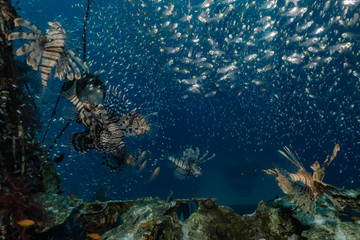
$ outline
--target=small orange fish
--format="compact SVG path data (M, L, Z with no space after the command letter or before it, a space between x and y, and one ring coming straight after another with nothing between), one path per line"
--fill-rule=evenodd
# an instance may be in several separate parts
M145 228L146 228L150 225L149 224L145 222L141 224L143 225L142 226Z
M152 223L152 225L155 225L157 221L158 220L154 220Z
M148 234L143 234L143 236L147 239L154 239L154 236L152 236Z
M85 202L83 205L83 207L85 207L91 204L89 203L91 202Z
M360 221L360 217L354 216L352 217L351 218L355 221Z
M76 213L75 218L76 219L80 217L81 215L81 213Z
M88 233L87 236L92 239L100 239L101 237L99 234L95 233Z
M158 175L160 170L160 167L157 167L153 172L149 180L149 182L154 180Z
M36 224L40 227L44 225L44 222L42 221L40 221Z
M65 199L68 200L71 198L67 195L65 195Z
M78 198L77 195L73 194L69 195L73 198Z
M28 219L23 219L25 220L18 221L17 224L23 227L26 227L34 225L36 223L32 220Z
M281 218L280 217L280 221L284 224L288 223L287 222L287 221Z

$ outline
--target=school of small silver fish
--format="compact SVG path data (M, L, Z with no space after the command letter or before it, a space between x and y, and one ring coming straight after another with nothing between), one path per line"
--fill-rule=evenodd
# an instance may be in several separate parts
M359 153L358 125L360 121L360 83L359 54L360 0L326 0L322 1L276 0L245 1L235 0L189 0L173 2L158 0L93 1L87 31L87 65L109 85L117 86L109 88L110 94L118 96L90 105L81 99L87 112L99 119L98 123L104 131L89 139L90 129L72 134L71 146L79 152L86 152L92 150L115 152L125 149L124 139L130 139L125 146L130 149L132 138L140 144L132 149L147 149L147 159L141 162L141 179L146 164L152 180L158 176L160 159L171 160L176 166L177 178L182 179L200 175L197 166L190 170L190 162L167 156L167 149L178 149L178 144L196 145L207 150L211 146L218 146L217 152L238 150L260 152L285 146L303 145L303 154L315 150L314 159L322 156L325 148L337 141L348 148L345 162L340 163L339 173L358 171ZM83 23L81 15L67 15L65 11L55 18L65 26L68 32L79 33ZM125 98L119 94L120 90L156 120L156 125L149 124L143 116L132 110L123 114L120 107L107 107L127 105ZM124 127L134 124L131 132L102 126L104 111ZM141 150L135 155L122 153L128 161L139 165L142 154ZM89 173L88 179L83 185L85 194L95 181L98 173ZM124 179L126 198L139 181ZM75 169L60 166L65 180L69 182ZM84 3L75 1L70 7L80 13L85 7ZM289 181L305 183L292 172L284 175ZM346 183L353 184L359 182L358 174L350 173ZM64 66L65 59L72 56L67 50L57 65ZM59 125L65 121L62 116L53 121ZM114 181L104 177L105 184L112 185ZM307 205L306 212L313 212L313 205ZM78 155L73 154L75 160L89 155ZM68 143L61 142L58 147L66 148ZM40 9L41 13L51 15L47 10ZM118 194L123 190L114 190L114 197ZM111 145L116 138L120 145ZM76 43L66 42L74 49ZM39 26L40 20L31 20ZM179 139L179 133L184 136Z
M183 152L183 154L181 158L177 158L170 156L169 155L169 159L176 167L175 174L174 174L177 179L182 180L189 177L193 176L197 177L201 175L202 175L201 167L203 163L214 158L215 154L207 158L206 158L209 152L207 150L200 158L200 151L198 147L196 147L194 151L191 147L187 149Z

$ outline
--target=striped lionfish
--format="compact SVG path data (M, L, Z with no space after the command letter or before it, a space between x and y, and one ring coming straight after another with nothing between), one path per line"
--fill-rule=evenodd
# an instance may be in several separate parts
M314 171L312 175L307 171L291 151L286 147L284 147L284 152L280 150L278 151L289 160L296 168L296 172L292 173L282 169L277 168L273 169L264 170L265 173L275 176L279 186L285 194L292 196L292 200L295 204L295 208L300 208L305 213L309 215L315 213L316 203L318 199L321 195L325 195L335 205L339 206L336 200L324 191L332 189L330 185L323 183L323 178L328 167L335 157L340 149L339 145L337 144L334 149L329 161L328 156L321 168L317 160L311 167Z
M26 61L34 70L37 70L40 63L40 68L42 84L43 87L47 87L47 81L51 71L56 64L55 74L54 76L64 80L66 74L69 80L73 80L74 76L73 69L75 72L75 79L81 79L81 74L73 59L80 64L85 71L89 71L89 69L85 63L78 57L74 53L71 49L65 47L66 33L60 22L48 22L51 28L47 30L45 35L33 24L22 18L17 18L14 20L15 26L23 26L33 31L34 32L16 32L9 34L8 39L9 41L19 39L34 40L27 43L16 51L16 55L20 56L25 54L29 54Z
M193 174L196 178L197 177L202 174L201 169L201 165L205 162L215 157L215 153L210 157L206 159L205 159L207 156L209 152L207 150L205 153L202 157L198 157L200 156L200 151L198 147L197 146L195 151L191 148L186 149L183 153L183 156L180 158L175 158L171 156L169 156L169 160L174 163L177 168L176 167L175 173L175 177L180 180L182 180L189 177Z
M76 81L69 90L62 93L62 96L70 101L74 105L77 110L79 119L86 129L84 132L77 132L72 134L70 138L70 142L74 148L74 150L83 153L95 149L111 155L111 163L107 165L113 170L120 168L123 162L124 163L129 166L134 166L141 160L140 157L135 157L129 154L125 150L124 136L135 136L143 134L149 131L150 126L145 119L135 112L136 108L125 114L124 112L126 108L128 101L125 101L125 96L121 97L121 92L117 92L117 88L109 88L105 99L106 105L99 104L95 106L87 101L80 101L76 94ZM142 157L144 154L140 154Z

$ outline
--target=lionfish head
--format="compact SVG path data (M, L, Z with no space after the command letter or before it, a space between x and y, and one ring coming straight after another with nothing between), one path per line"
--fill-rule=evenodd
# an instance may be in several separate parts
M201 168L195 164L192 164L191 167L191 171L194 176L197 177L201 175L202 175Z
M50 27L51 28L47 30L47 33L52 32L54 33L55 31L61 33L65 34L66 32L67 31L63 28L61 23L57 21L53 22L48 22L48 24Z

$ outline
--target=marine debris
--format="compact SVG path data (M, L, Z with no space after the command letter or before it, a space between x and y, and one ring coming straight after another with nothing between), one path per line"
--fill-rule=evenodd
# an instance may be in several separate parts
M296 168L296 172L290 172L286 170L278 168L265 170L263 171L267 174L275 176L279 186L285 194L292 196L292 202L295 203L295 208L300 208L305 213L310 215L315 213L316 205L317 201L321 195L325 195L335 206L340 206L338 202L325 191L327 191L335 188L323 182L324 177L327 169L336 156L338 151L340 150L340 146L336 143L330 160L327 158L321 168L318 160L310 167L314 170L313 175L306 171L306 170L294 154L286 147L284 147L284 152L280 150L279 152L289 160Z
M201 168L202 164L209 160L210 160L215 157L215 154L207 158L206 158L209 152L206 149L206 151L200 158L200 151L198 147L194 150L191 148L186 149L183 153L182 157L181 158L177 158L170 156L169 155L169 160L176 165L176 169L174 174L177 179L182 180L191 177L192 175L196 177L202 175Z

